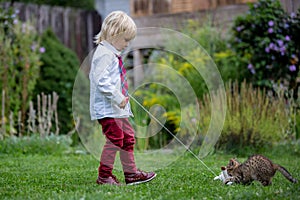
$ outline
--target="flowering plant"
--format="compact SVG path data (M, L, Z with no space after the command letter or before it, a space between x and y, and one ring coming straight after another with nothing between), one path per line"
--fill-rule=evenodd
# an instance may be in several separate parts
M21 22L18 18L18 11L11 7L9 8L0 9L0 67L0 89L5 91L5 114L7 117L12 110L14 119L18 119L18 112L21 111L21 118L23 125L25 122L26 112L32 97L37 78L39 74L39 69L41 64L39 56L47 50L39 45L39 37L34 27L29 22L25 23Z
M297 91L298 87L296 81L299 72L300 44L299 40L300 28L300 10L298 10L297 14L293 13L289 14L284 11L279 0L260 0L254 4L249 4L249 10L247 14L236 19L233 28L233 33L234 37L232 41L232 46L234 50L241 59L248 62L245 67L248 71L246 78L251 81L256 85L273 89L275 85L284 87Z

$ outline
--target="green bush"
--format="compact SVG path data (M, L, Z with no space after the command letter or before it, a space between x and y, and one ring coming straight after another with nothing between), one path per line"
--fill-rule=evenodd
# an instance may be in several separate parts
M50 94L54 91L58 94L59 98L58 103L58 114L60 133L65 134L73 128L72 103L72 90L73 86L76 76L77 71L80 65L78 58L74 52L66 47L60 42L52 31L49 29L43 33L41 39L41 44L47 48L46 52L41 56L42 65L40 71L40 75L37 81L35 89L35 93L36 95L41 93Z
M27 110L29 106L29 102L33 97L33 92L39 73L41 63L40 59L41 55L45 50L45 48L41 46L39 37L33 25L29 22L24 23L19 20L17 16L18 13L11 8L4 9L0 8L0 58L0 89L5 91L4 104L5 102L5 116L7 122L11 111L13 114L13 120L17 122L18 116L18 112L21 111L21 123L25 124ZM25 126L22 126L22 133L25 134Z
M42 155L55 154L60 154L69 150L71 145L72 141L69 136L57 136L53 135L47 136L43 138L38 135L39 134L35 134L31 136L19 137L11 137L7 138L4 140L0 140L0 154L22 155L23 154L38 154Z
M295 82L299 72L300 44L299 40L300 28L300 11L299 9L297 15L293 13L289 15L285 12L281 5L279 0L260 0L254 4L250 4L248 13L237 18L232 29L233 35L231 46L240 60L240 64L247 72L245 77L255 85L265 87L272 89L276 85L281 85L294 90L294 95L297 95L298 86Z

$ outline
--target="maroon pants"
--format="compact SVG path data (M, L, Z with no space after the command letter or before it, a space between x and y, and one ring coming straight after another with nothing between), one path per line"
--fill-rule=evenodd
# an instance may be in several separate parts
M112 175L112 171L117 151L120 151L120 158L124 173L136 173L136 167L134 157L134 143L135 145L134 131L132 127L127 118L104 118L98 120L102 127L102 131L106 138L106 142L103 149L100 160L100 165L98 169L99 175L101 177L107 177Z

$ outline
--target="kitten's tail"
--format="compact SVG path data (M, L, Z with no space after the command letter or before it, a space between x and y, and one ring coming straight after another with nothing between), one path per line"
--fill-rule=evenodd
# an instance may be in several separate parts
M275 165L275 168L286 178L291 182L293 183L297 183L298 181L297 179L293 178L291 174L283 167L279 165Z

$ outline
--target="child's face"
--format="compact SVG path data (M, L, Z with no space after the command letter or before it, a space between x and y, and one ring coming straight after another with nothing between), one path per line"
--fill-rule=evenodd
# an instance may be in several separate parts
M127 38L126 35L121 35L121 36L116 38L116 39L112 41L112 45L119 51L123 51L124 49L128 47L130 41L131 41L128 36Z

